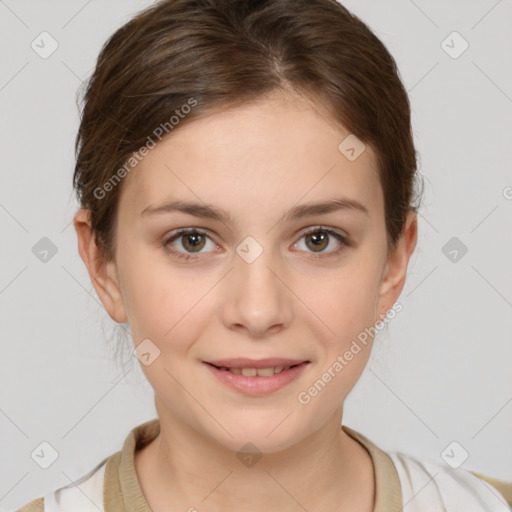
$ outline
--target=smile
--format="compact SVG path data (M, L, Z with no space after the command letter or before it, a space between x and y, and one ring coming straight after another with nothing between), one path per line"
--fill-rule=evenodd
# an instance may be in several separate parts
M287 370L293 366L285 366L287 367L279 366L275 367L261 368L251 368L253 367L241 368L217 367L221 370L230 371L235 374L250 377L258 376L263 377L269 377Z
M297 379L302 372L311 362L307 361L285 366L268 366L264 367L242 366L217 366L211 363L204 363L209 370L221 383L230 388L244 394L254 396L264 396L276 392Z

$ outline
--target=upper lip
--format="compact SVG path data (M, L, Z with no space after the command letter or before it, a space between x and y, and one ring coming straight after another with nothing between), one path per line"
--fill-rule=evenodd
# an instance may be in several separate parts
M226 359L210 361L204 361L217 367L236 368L258 368L281 367L293 366L305 362L310 362L302 359L268 358L261 359L237 358L232 358L230 359Z

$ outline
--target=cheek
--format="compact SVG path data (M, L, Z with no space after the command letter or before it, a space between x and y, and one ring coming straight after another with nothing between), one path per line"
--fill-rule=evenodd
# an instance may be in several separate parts
M375 320L375 310L377 287L377 272L371 266L361 263L354 265L349 265L330 275L328 279L316 281L316 286L311 286L304 296L309 298L305 302L308 306L323 322L327 327L323 330L325 340L332 340L328 343L343 344L355 337L367 327L373 325ZM313 294L310 290L315 290Z
M375 324L375 298L377 273L368 265L352 266L339 272L336 278L324 284L312 298L311 308L328 328L322 329L322 336L318 338L323 348L317 352L319 366L310 383L310 388L303 390L307 395L311 391L310 397L319 417L327 414L342 403L362 374L370 356L373 343L371 327ZM325 385L326 391L316 391L322 390Z
M131 330L135 343L144 338L148 338L157 340L162 338L165 334L175 323L174 319L179 313L178 309L180 305L177 294L169 293L161 279L157 279L151 270L146 269L130 273L124 297L127 308Z
M131 331L135 345L146 338L151 339L160 349L163 353L171 351L175 353L188 347L194 339L197 332L204 327L201 322L208 318L207 310L209 306L208 291L213 285L210 279L168 266L157 262L151 265L138 264L135 258L128 271L125 280L124 300L127 307Z

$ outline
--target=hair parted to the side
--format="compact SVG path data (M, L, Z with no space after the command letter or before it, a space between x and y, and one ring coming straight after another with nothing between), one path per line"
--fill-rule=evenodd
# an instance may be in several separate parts
M312 101L328 113L328 121L342 126L374 150L377 158L379 180L383 191L388 252L393 251L404 228L408 209L417 210L420 204L413 204L417 174L416 154L412 133L409 101L394 59L383 44L363 22L335 0L161 0L138 14L114 33L104 44L92 75L85 85L81 121L75 144L76 160L73 183L81 208L89 210L96 243L105 262L116 260L116 220L120 195L136 161L133 155L141 155L157 133L171 133L192 120L216 112L260 100L274 92L293 93Z
M117 207L125 178L116 186L104 187L131 156L147 143L157 127L169 122L170 117L193 99L196 103L187 115L182 115L174 130L193 119L213 111L258 100L275 91L292 91L316 100L319 105L324 105L335 123L340 123L376 152L384 197L388 250L392 250L404 228L407 210L419 208L413 203L417 173L416 158L411 126L409 101L394 60L383 44L363 22L335 0L161 0L138 14L115 32L103 46L94 71L86 85L81 121L76 140L76 162L73 183L81 208L89 209L96 242L107 262L115 259Z

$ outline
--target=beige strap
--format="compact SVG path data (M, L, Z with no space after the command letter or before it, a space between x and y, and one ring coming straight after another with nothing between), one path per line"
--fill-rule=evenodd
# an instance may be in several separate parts
M103 502L104 512L124 511L125 509L119 479L119 467L121 456L121 452L119 451L108 458L106 464L104 479L104 485Z
M44 512L44 499L42 496L31 501L20 508L15 512Z
M503 496L507 502L508 505L512 507L512 482L508 482L494 478L481 474L471 471L474 475L481 479L485 481L497 489Z
M342 429L348 434L359 442L369 451L374 465L376 488L375 504L373 512L402 512L403 505L400 481L394 465L389 455L363 435L348 427L343 424Z

